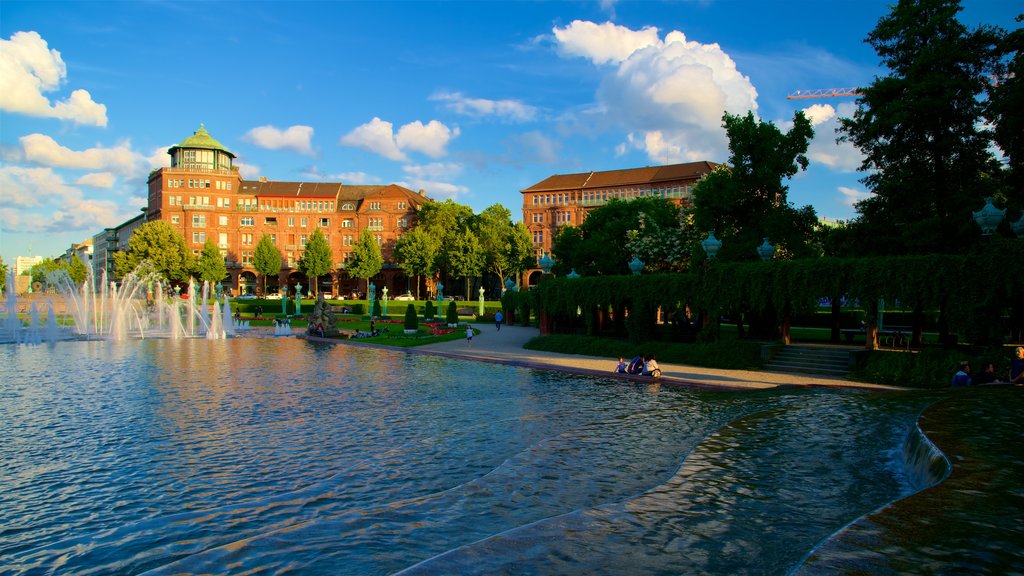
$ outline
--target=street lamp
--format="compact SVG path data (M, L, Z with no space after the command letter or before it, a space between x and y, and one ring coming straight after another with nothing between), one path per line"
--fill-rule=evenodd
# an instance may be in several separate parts
M982 236L986 237L990 236L995 232L996 228L1005 215L1005 209L998 209L994 206L992 197L985 197L985 204L979 211L973 212L973 217L982 230Z
M634 256L633 260L628 263L628 266L631 271L633 275L640 275L645 265L638 257Z
M1011 228L1015 235L1019 238L1024 238L1024 213L1022 213L1021 217L1016 221L1010 224Z
M776 249L774 245L770 244L767 237L764 237L761 245L756 248L757 253L762 261L769 261L775 253Z
M542 257L538 260L538 264L542 270L545 275L550 273L552 268L555 263L554 259L552 258L545 252Z
M566 275L567 278L572 279L576 279L580 277L580 274L577 273L574 268L572 268L570 273Z
M713 231L709 231L707 238L700 243L709 260L714 260L722 245L722 242L715 237Z

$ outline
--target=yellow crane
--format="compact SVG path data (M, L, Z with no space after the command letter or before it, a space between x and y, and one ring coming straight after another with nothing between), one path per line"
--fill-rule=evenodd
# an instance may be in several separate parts
M802 90L798 90L787 95L787 100L804 99L824 98L847 97L854 97L862 95L857 87L845 87L843 88L833 88ZM1014 73L999 75L990 75L990 81L993 86L999 86L1007 79L1016 78Z

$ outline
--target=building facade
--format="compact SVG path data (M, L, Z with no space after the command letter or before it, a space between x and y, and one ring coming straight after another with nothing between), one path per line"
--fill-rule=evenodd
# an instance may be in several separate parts
M276 182L262 177L255 181L243 179L234 163L235 155L214 139L202 126L194 134L169 150L170 166L152 171L148 181L148 205L144 215L147 221L164 220L181 233L192 253L198 256L208 238L216 243L228 267L229 277L223 284L236 294L257 292L263 288L263 280L253 266L255 247L265 233L281 253L283 266L279 276L266 279L268 294L284 288L292 292L301 284L303 293L308 293L310 280L296 268L307 241L315 229L319 229L328 240L335 262L335 270L317 279L319 291L336 296L348 296L365 291L365 285L345 274L344 265L363 229L369 231L381 249L385 262L384 270L374 280L378 288L389 287L394 294L413 288L392 257L395 240L415 226L418 208L430 200L423 194L396 185L356 186L335 182Z
M703 161L662 166L570 174L554 175L521 191L523 198L523 220L531 236L537 259L549 253L560 228L566 225L580 226L584 221L588 213L614 199L625 201L645 197L660 197L668 199L679 205L684 205L691 201L691 187L720 165L710 162ZM530 285L536 284L540 270L527 271L525 281Z

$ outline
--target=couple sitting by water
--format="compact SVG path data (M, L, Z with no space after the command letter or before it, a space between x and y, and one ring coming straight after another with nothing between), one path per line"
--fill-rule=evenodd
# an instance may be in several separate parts
M616 373L621 373L637 375L645 375L655 377L659 377L662 373L655 358L655 354L649 354L645 356L641 355L636 356L627 364L621 356L615 370Z

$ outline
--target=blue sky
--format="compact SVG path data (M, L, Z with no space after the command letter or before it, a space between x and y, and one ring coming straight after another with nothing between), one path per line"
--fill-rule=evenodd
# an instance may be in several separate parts
M165 150L188 136L201 125L237 156L244 177L288 181L339 181L351 184L398 183L438 199L452 198L478 211L499 202L521 220L521 190L553 174L727 158L721 112L754 113L785 128L796 110L806 109L816 124L809 170L791 181L790 201L799 206L811 204L823 218L844 219L855 215L850 203L864 195L856 149L834 144L836 117L852 115L853 99L786 100L794 90L865 85L879 72L877 55L862 40L888 10L889 0L774 1L752 0L553 2L25 2L5 0L0 4L0 255L7 264L20 255L54 256L103 229L135 216L145 204L147 172L170 162ZM1020 6L1004 0L965 0L961 21L1012 27Z

